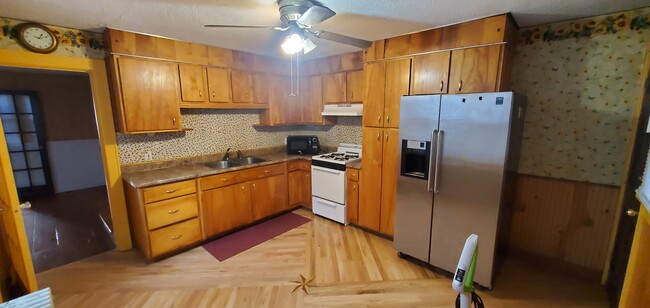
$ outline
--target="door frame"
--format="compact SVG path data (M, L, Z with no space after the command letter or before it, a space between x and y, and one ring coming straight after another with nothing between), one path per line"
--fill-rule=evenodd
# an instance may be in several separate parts
M622 211L625 199L625 191L632 163L633 152L636 141L636 136L637 132L633 131L628 142L623 176L619 187L619 192L616 206L614 210L614 223L610 234L610 238L608 246L607 257L603 266L601 280L601 284L605 285L609 277L610 266L612 261L619 223L622 215ZM646 129L642 127L638 127L641 120L640 116L646 91L647 80L650 78L650 43L646 43L646 49L644 62L639 81L641 83L640 90L640 94L636 103L632 121L632 128Z
M89 77L103 164L110 209L112 218L115 243L118 250L123 251L131 249L132 245L121 172L121 168L116 138L116 134L110 97L109 86L105 61L94 59L78 57L67 57L12 50L0 49L0 67L10 67L47 70L75 72L87 73ZM0 141L5 142L3 135Z

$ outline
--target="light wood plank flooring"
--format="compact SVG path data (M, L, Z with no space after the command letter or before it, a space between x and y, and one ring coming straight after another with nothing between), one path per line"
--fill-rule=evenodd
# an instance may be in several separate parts
M303 210L295 211L314 220L223 262L219 262L201 247L196 248L156 263L147 264L137 252L108 252L38 274L39 287L52 287L56 307L307 307L331 306L354 307L362 306L385 307L452 307L455 299L450 280L412 263L398 258L391 242L352 227L344 227ZM598 284L562 276L516 260L508 260L493 290L480 293L488 307L607 307L606 296ZM308 295L300 288L292 293L300 279L299 275L315 279L307 285Z

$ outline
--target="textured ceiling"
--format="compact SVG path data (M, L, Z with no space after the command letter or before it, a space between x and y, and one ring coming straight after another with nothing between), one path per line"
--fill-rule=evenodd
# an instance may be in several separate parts
M282 56L279 46L283 33L261 29L206 29L203 24L279 25L279 14L276 0L0 0L0 16L33 21L66 27L102 32L105 26L120 29L151 34L182 40L275 56ZM520 26L528 26L608 13L647 6L649 0L348 0L321 0L320 3L335 11L337 15L314 28L371 40L375 40L511 11ZM316 39L317 48L308 55L312 58L344 53L359 50L353 47Z

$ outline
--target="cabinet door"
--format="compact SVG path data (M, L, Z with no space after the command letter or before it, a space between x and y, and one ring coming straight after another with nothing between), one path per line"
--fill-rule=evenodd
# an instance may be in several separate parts
M434 94L447 93L451 52L449 50L444 52L440 52L413 57L413 77L411 81L411 95Z
M304 187L304 182L302 176L303 171L299 170L295 171L287 173L288 196L288 202L289 206L295 206L300 205L304 202L303 195Z
M363 126L380 127L384 127L384 109L385 87L385 62L375 62L371 63L365 64L364 69L364 101L362 122Z
M358 217L359 195L359 182L347 180L346 195L346 210L349 223L358 224Z
M311 181L311 172L309 171L303 171L302 177L304 182L303 183L303 192L302 190L303 205L311 209L312 207L312 202Z
M411 59L399 59L401 60L386 61L385 93L384 127L390 127L395 128L399 127L399 117L401 96L409 94L410 80L410 75Z
M202 194L202 206L203 228L205 237L210 237L219 233L250 223L252 220L251 197L250 186L247 182L204 191Z
M376 128L364 127L362 133L363 158L362 163L363 176L360 183L360 195L358 215L358 224L372 230L379 231L380 223L381 187L382 179L383 142L384 134L384 130L380 128Z
M214 68L210 67L212 68L207 68L207 75L209 95L209 101L216 103L227 103L231 101L231 83L230 74L228 69L222 68Z
M253 76L253 85L254 95L253 102L256 104L269 104L269 82L266 74L260 73L254 73Z
M319 124L323 123L323 118L321 114L323 110L323 101L322 80L322 76L312 76L303 79L300 96L302 101L302 123L312 123Z
M232 89L233 103L253 103L253 80L252 73L247 71L242 71L232 70L231 75Z
M360 103L363 101L364 77L364 71L354 71L352 72L348 72L346 78L346 96L347 94L346 100L347 102Z
M501 45L494 45L492 46L470 48L452 51L451 57L450 82L449 93L469 93L492 92L496 91L499 69L499 64L501 56Z
M257 180L251 182L251 186L252 190L251 197L253 211L253 220L257 220L274 214L288 208L287 191L287 179L286 174L282 174Z
M325 103L346 103L346 73L342 72L344 73L326 74L323 78L325 98Z
M392 236L394 235L394 219L396 192L396 181L398 174L399 129L384 129L384 137L382 167L381 199L380 216L380 228L378 232Z
M179 70L181 89L181 97L183 102L204 102L206 95L204 79L204 69L201 65L185 64L179 64Z
M126 130L130 132L159 131L180 130L181 126L180 115L180 90L178 65L170 62L140 59L124 57L118 57L119 75Z

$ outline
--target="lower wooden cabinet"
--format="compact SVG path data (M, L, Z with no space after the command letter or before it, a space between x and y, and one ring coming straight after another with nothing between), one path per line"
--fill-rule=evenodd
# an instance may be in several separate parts
M289 162L287 165L288 173L287 172L289 206L304 206L311 209L311 165L308 161L302 160Z
M359 186L360 170L348 168L346 174L347 174L346 191L346 212L349 223L354 224L358 224L358 216L359 196L359 192L360 188Z
M251 190L252 212L253 220L258 220L284 210L288 208L287 197L287 179L285 174L256 180L251 182Z
M237 184L203 191L202 196L202 212L204 236L207 238L252 222L251 194L249 182Z
M171 226L155 230L150 233L151 247L151 255L154 257L191 245L201 240L200 223L198 218L189 220L172 225Z

